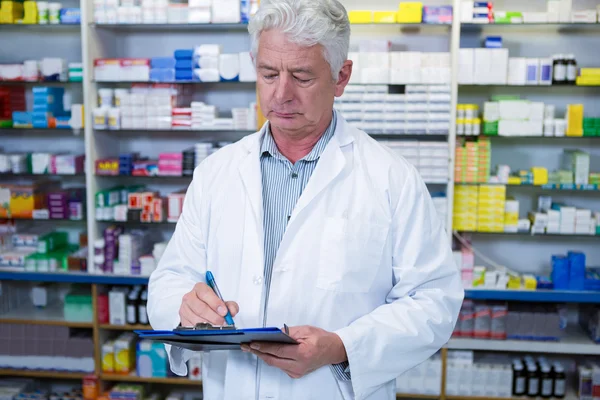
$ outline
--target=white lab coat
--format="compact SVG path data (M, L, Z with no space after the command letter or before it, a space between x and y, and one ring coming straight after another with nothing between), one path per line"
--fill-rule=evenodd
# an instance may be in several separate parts
M235 319L236 327L312 325L338 333L348 353L352 382L339 382L328 366L295 381L278 369L268 366L254 356L238 350L204 353L202 374L205 400L304 399L352 399L386 400L395 398L395 378L434 354L450 338L464 295L459 274L454 264L449 241L426 188L415 168L361 131L351 126L339 114L337 126L291 216L273 267L271 290L266 316L263 310L264 292L263 218L260 149L262 130L218 151L197 167L186 197L182 215L157 269L150 277L148 307L149 318L153 329L173 329L180 323L178 313L182 298L198 282L203 282L207 266L213 272L224 298L238 302L241 310ZM191 351L167 347L173 372L184 375Z

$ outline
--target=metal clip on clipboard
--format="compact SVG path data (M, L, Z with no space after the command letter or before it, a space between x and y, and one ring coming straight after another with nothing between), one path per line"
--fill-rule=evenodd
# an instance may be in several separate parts
M191 327L184 327L180 326L175 329L177 331L187 331L208 330L235 330L235 326L233 325L227 325L215 326L211 324L207 323L197 323L195 326Z

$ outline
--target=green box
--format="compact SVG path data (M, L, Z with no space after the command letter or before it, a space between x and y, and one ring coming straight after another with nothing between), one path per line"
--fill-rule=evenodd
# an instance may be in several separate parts
M68 232L53 232L42 236L39 240L38 245L37 252L41 254L48 254L54 252L67 246L68 244Z
M489 136L497 136L498 134L498 125L500 124L496 121L497 122L485 122L481 125L483 125L483 134Z

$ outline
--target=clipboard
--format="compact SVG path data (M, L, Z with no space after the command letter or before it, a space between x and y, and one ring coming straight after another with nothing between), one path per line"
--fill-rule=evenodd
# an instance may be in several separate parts
M195 327L191 328L178 328L172 331L138 330L134 331L140 339L151 340L195 351L235 350L239 350L242 344L248 344L254 342L266 342L288 344L299 344L285 332L278 328L272 327L244 329L236 329L230 326L220 327L215 327L205 324L199 324ZM287 327L283 328L287 331Z

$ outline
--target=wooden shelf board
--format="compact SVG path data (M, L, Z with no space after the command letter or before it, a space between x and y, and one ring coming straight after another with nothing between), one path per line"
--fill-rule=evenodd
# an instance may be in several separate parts
M105 324L101 324L99 325L100 329L109 330L120 330L124 331L143 330L147 330L152 329L150 325L117 325Z
M41 325L60 326L65 326L73 328L92 328L93 326L92 322L70 321L65 320L62 307L58 307L52 306L47 308L39 309L32 306L23 306L4 314L0 314L0 323L13 324Z
M133 375L128 375L108 374L104 373L100 375L102 380L111 381L135 382L146 383L171 384L178 385L201 386L201 381L196 380L192 380L185 378L148 378L140 377Z
M25 377L38 378L61 379L81 379L90 374L82 372L51 371L35 370L4 369L0 369L0 376L12 376Z
M436 395L414 394L401 393L397 393L396 396L397 399L438 399L442 396Z

